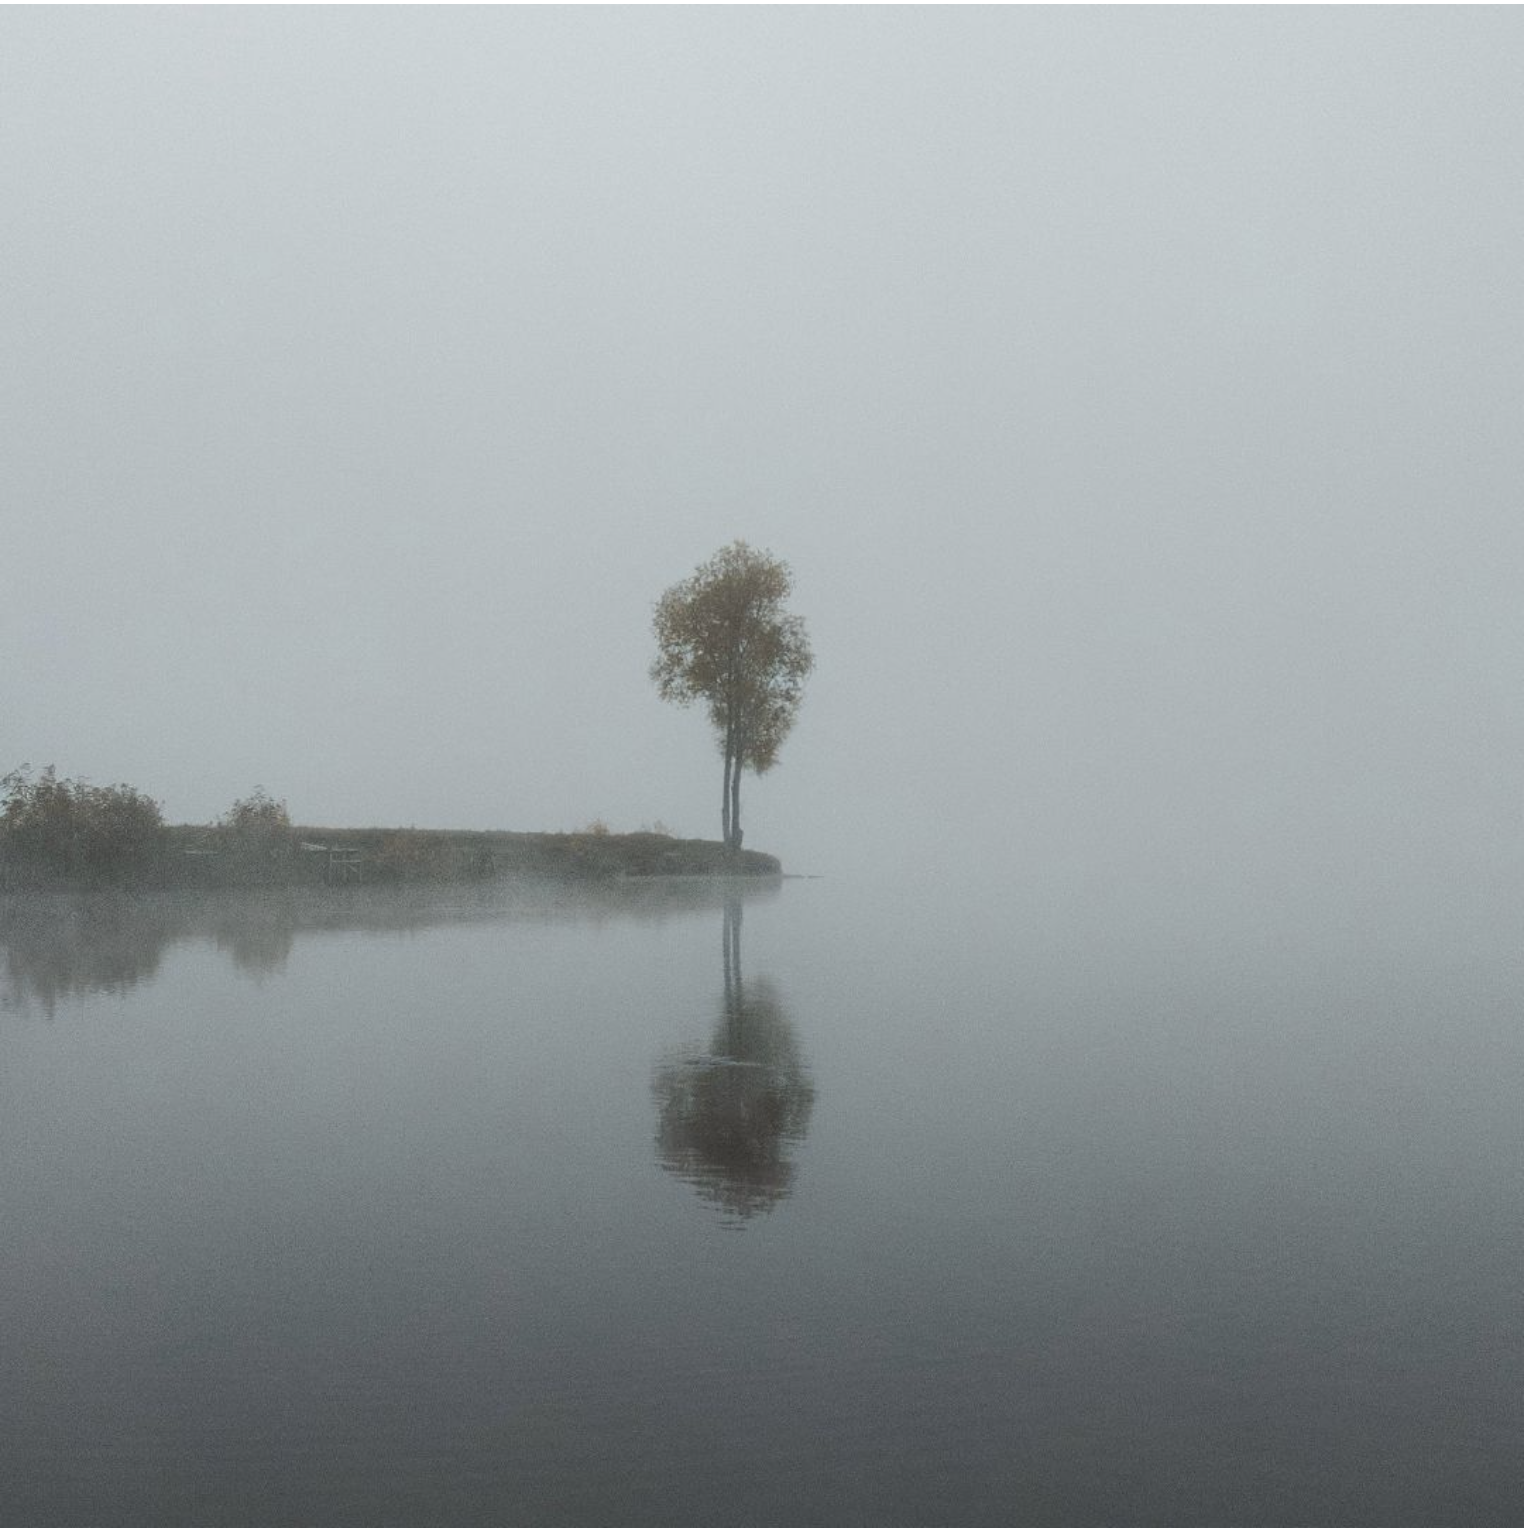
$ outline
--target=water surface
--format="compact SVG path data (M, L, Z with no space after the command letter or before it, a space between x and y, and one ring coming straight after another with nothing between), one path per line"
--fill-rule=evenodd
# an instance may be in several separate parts
M0 1301L4 1305L0 1512L10 1524L1512 1524L1520 1521L1519 994L1508 923L1473 921L1424 938L1383 922L1302 925L1286 912L1206 913L1066 892L827 880L724 886L635 882L585 893L535 886L253 899L10 902L0 1003Z

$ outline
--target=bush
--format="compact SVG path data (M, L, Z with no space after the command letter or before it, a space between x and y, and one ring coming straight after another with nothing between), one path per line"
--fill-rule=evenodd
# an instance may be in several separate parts
M452 851L441 839L411 830L398 830L387 835L376 850L372 864L372 872L376 878L387 881L426 881L444 879L455 873Z
M282 865L290 862L293 850L290 819L285 802L276 800L261 786L256 786L248 797L235 801L219 820L215 828L218 842L232 860L239 878L270 879L278 873Z
M7 864L28 878L49 877L71 880L115 880L148 872L156 863L163 849L164 827L159 804L127 784L97 788L82 780L60 779L51 764L34 778L28 764L0 779L0 842Z
M285 802L276 800L261 786L256 786L249 797L236 801L219 820L218 826L229 838L248 843L266 843L287 838L291 830L291 823Z

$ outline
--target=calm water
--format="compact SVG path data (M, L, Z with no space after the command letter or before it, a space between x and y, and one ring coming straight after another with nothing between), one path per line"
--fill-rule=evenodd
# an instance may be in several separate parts
M1295 908L1232 913L944 886L931 879L897 886L823 879L749 888L629 885L582 903L552 889L309 896L297 901L35 903L6 909L0 1029L0 1299L4 1306L0 1513L8 1524L1516 1524L1521 1517L1519 917L1426 932L1374 918L1300 926Z

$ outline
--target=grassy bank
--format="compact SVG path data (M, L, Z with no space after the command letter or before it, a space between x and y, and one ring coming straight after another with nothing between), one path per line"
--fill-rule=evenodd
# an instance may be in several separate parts
M184 826L166 828L167 847L160 865L166 882L173 885L210 886L264 884L388 884L495 878L517 874L582 880L658 876L715 875L778 876L780 861L767 853L745 850L729 865L721 842L678 838L655 832L617 833L598 831L539 833L371 828L293 827L279 838L264 839L256 846L229 842L216 828Z
M158 802L129 785L95 786L85 780L60 777L51 766L35 773L26 765L0 779L0 890L185 889L352 884L398 884L497 878L514 875L586 880L662 876L779 876L779 860L750 850L729 858L719 841L676 838L662 830L615 834L598 821L575 833L542 833L294 826L284 805L259 786L211 825L165 825Z

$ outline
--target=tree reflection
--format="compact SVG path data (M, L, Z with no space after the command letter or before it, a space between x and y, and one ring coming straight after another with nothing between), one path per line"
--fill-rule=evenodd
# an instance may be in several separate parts
M794 1029L770 983L759 979L744 987L741 970L742 901L730 896L725 903L722 934L724 984L722 1009L708 1053L687 1053L659 1068L654 1085L659 1120L657 1138L663 1168L693 1185L705 1199L740 1222L773 1208L790 1190L795 1171L788 1152L806 1134L815 1093L797 1045Z
M297 931L296 916L289 907L278 906L268 907L252 906L236 913L219 915L213 922L212 934L219 949L229 954L236 969L258 980L284 971Z
M26 907L9 907L0 912L0 945L4 950L4 983L0 993L0 1005L19 1008L35 1002L50 1019L60 1003L72 997L89 994L121 995L156 975L165 947L177 936L181 925L174 914L161 906L111 898L88 898L66 903L42 898Z

